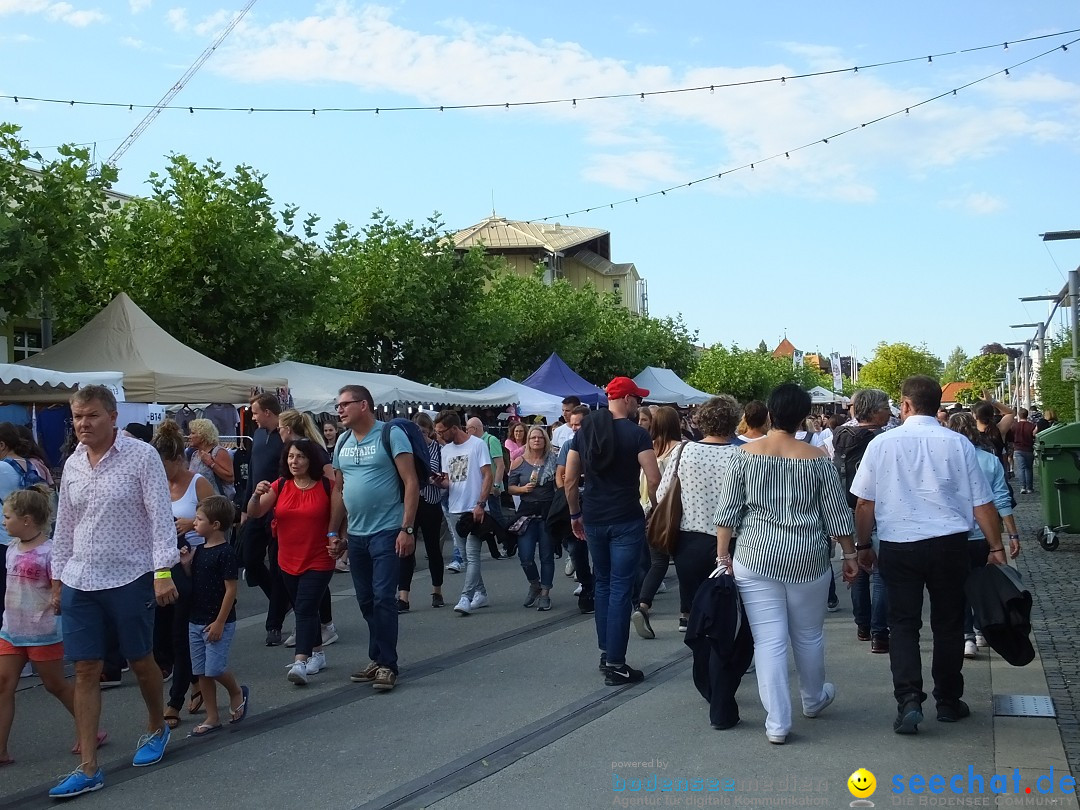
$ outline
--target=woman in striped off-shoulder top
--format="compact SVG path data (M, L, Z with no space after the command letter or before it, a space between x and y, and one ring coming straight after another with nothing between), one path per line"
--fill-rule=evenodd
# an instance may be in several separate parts
M795 384L784 384L773 390L767 402L772 427L765 438L746 446L732 458L716 512L718 563L733 571L753 634L760 699L767 713L766 734L770 742L783 745L791 726L791 704L788 685L787 652L790 640L798 674L804 717L816 717L835 698L835 686L825 681L823 624L831 572L829 537L836 537L844 549L844 579L852 579L857 571L852 520L836 469L822 450L796 439L794 434L811 410L811 396ZM728 555L733 531L739 535L733 561Z

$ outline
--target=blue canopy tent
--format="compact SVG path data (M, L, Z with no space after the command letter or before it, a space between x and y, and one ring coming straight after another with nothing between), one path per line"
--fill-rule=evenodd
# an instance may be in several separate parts
M640 387L650 391L650 395L644 399L647 403L664 404L671 404L681 407L702 404L710 398L709 394L694 388L682 380L670 369L655 367L647 367L634 378L634 382Z
M532 375L522 381L523 385L560 397L577 396L583 404L595 407L607 404L607 398L602 389L584 379L570 368L557 354L553 353Z

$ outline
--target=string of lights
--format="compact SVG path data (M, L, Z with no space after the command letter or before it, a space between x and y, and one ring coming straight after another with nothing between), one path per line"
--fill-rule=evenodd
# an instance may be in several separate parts
M791 154L813 147L827 145L839 138L901 115L909 114L912 110L951 96L956 96L960 92L998 76L1009 76L1013 70L1059 51L1068 52L1068 46L1080 43L1080 37L1046 51L951 89L844 130L742 165L679 184L626 198L558 214L541 217L538 221L548 221L587 213L604 208L614 209L615 207L655 197L665 196L669 193L709 181L718 181L724 176L748 169L752 171L759 165L782 158L790 159Z
M1064 31L914 57L875 62L857 66L787 75L670 89L593 95L536 100L426 105L347 107L343 106L321 107L297 107L279 106L271 107L195 105L166 105L163 110L187 111L190 115L196 112L307 114L314 116L319 113L356 113L437 112L470 110L523 108L569 104L574 108L584 102L636 99L643 101L647 98L699 92L772 83L785 84L789 81L851 73L916 62L933 63L934 59L998 48L1008 50L1009 46L1079 33L1079 28ZM67 99L25 95L0 94L0 98L16 103L29 102L60 105L122 109L129 111L152 109L158 105L153 104Z

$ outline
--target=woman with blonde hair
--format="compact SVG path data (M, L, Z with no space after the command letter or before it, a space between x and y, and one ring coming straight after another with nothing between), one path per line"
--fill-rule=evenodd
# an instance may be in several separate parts
M228 451L220 445L220 438L218 429L210 419L194 419L188 425L189 436L188 443L193 450L187 465L190 472L200 475L208 481L216 494L232 499L235 493L232 458Z
M518 537L518 557L529 583L529 590L523 606L529 608L534 606L540 611L551 610L550 592L554 576L554 548L546 526L546 517L554 497L556 461L547 432L542 426L534 425L527 432L525 453L512 463L508 479L510 494L520 496L519 521L525 524ZM535 556L539 545L540 569L536 567Z

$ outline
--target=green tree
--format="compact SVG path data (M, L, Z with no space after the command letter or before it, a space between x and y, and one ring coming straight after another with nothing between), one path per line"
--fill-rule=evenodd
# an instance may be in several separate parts
M213 160L200 167L185 157L173 155L164 175L150 174L151 196L135 199L109 214L107 240L94 257L93 266L83 268L70 282L56 291L59 334L74 332L121 291L125 292L163 328L186 345L237 369L276 361L289 349L296 326L315 317L317 295L327 276L313 240L316 217L310 217L302 224L302 235L294 234L296 208L288 207L276 213L262 174L240 165L229 175Z
M974 390L980 398L984 391L994 389L1000 380L1004 378L1006 367L1009 361L1007 356L1003 354L981 354L969 360L964 366L960 379L971 384Z
M876 348L874 356L869 363L861 367L859 374L860 386L878 388L889 394L894 400L898 400L900 395L900 385L905 378L912 375L924 375L940 379L942 364L938 358L929 352L925 345L913 346L903 342L889 344L881 341Z
M1061 360L1072 357L1071 333L1063 330L1055 337L1048 341L1046 356L1038 377L1037 389L1041 406L1044 410L1051 409L1055 411L1060 422L1071 422L1076 421L1074 402L1074 382L1061 380Z
M19 127L5 123L0 125L0 285L4 290L3 309L8 317L32 316L41 313L43 296L63 288L80 275L89 258L99 249L108 208L105 192L116 178L116 169L106 166L95 172L88 150L67 146L58 147L59 158L41 164L40 169L30 170L26 162L42 159L38 153L31 154L18 137Z
M945 363L941 378L942 384L961 381L963 380L962 373L963 368L969 359L965 351L960 346L956 346L949 355Z
M794 382L807 389L818 385L831 386L831 377L807 366L794 367L790 358L775 358L755 350L744 350L735 345L728 347L718 344L704 351L699 359L697 368L687 381L692 385L710 393L728 393L743 402L755 399L764 400L772 389L781 383Z

